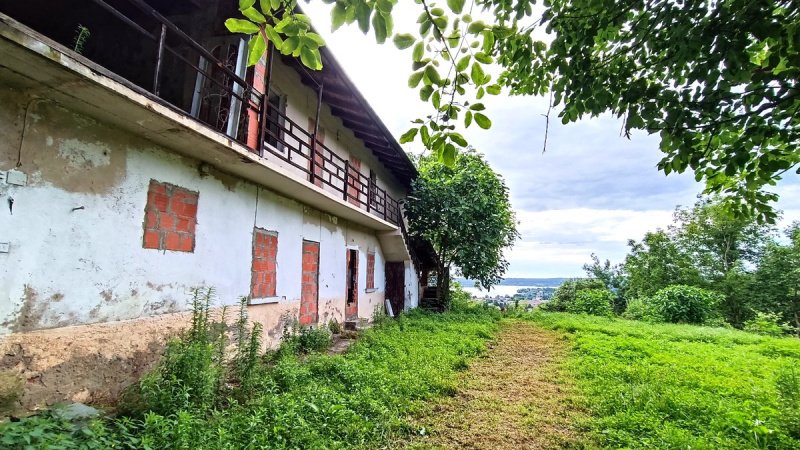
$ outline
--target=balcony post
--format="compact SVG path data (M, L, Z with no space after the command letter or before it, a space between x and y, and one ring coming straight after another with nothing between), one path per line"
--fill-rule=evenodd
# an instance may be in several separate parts
M312 134L311 157L311 170L309 176L311 184L315 184L316 171L317 159L318 155L317 140L319 128L319 123L322 100L324 85L324 81L321 81L318 86L317 104L314 123L314 129Z
M264 82L264 88L262 98L259 136L257 152L262 158L264 154L264 143L266 139L266 128L269 117L269 94L271 86L271 77L274 53L274 47L271 41L267 40L267 53L266 70Z
M368 177L367 180L367 212L369 213L371 210L371 206L373 194L373 182L372 178Z
M349 160L345 160L345 164L344 169L345 170L344 179L345 180L343 192L343 199L345 202L348 201L348 193L350 178L350 172L349 174L350 167Z
M166 36L167 29L166 24L162 23L158 45L156 65L155 67L153 87L153 92L156 96L160 96L160 74L162 66L162 62L164 51Z

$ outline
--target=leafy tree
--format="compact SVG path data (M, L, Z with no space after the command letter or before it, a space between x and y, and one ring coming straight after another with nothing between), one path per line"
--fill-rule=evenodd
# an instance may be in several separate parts
M630 252L626 257L624 264L624 272L627 277L627 292L628 299L651 296L661 289L674 284L697 285L703 284L698 270L694 265L690 256L684 251L680 247L666 231L659 230L655 232L648 232L641 242L629 240Z
M771 226L759 223L751 217L736 217L729 215L719 197L707 197L699 199L692 208L676 208L673 224L670 228L682 248L689 253L703 276L712 282L726 277L728 273L741 265L755 267L767 243L771 241L773 230Z
M660 134L663 157L658 167L665 173L693 171L697 180L705 180L707 192L726 194L727 208L771 221L777 218L768 205L778 196L763 190L800 163L800 46L797 42L800 9L793 0L627 0L543 0L539 9L536 0L447 0L445 8L429 0L415 0L421 12L415 24L398 24L398 28L418 28L415 33L396 33L392 12L397 0L322 0L334 4L331 17L333 29L355 23L365 34L372 30L378 43L391 39L398 48L410 51L411 73L408 83L432 109L400 139L404 143L417 137L442 160L452 165L457 149L469 147L455 124L490 128L491 122L480 99L486 94L499 94L503 88L520 95L549 95L563 123L608 112L623 119L626 136L637 130ZM320 68L318 47L324 44L308 27L303 16L294 12L295 0L249 0L239 0L243 18L227 22L230 31L262 36L251 39L251 64L265 48L263 40L270 39L283 54L292 54L309 67ZM501 77L492 79L492 65L502 67ZM553 39L543 39L537 33L543 29ZM472 15L484 11L479 21Z
M800 334L800 222L796 222L785 232L790 241L786 246L775 242L768 245L760 264L755 273L754 303L759 310L779 313L784 321L790 321Z
M430 241L437 254L437 285L439 297L446 305L449 294L450 268L455 265L463 276L476 280L487 289L499 282L508 265L503 256L503 251L512 245L518 236L514 213L509 200L508 189L500 176L494 172L482 156L474 152L463 152L457 156L452 167L443 164L433 157L422 157L419 167L420 176L413 182L412 191L406 203L406 214L409 220L409 232Z
M613 265L607 258L603 263L594 252L591 256L592 264L584 264L583 269L590 278L595 278L603 282L606 288L614 293L615 298L613 303L615 312L620 313L625 310L625 293L627 281L621 264Z
M602 290L606 289L604 283L598 279L590 278L588 279L573 279L567 280L558 287L555 291L552 298L546 303L542 305L542 309L550 311L566 312L570 310L575 302L578 293L587 290Z

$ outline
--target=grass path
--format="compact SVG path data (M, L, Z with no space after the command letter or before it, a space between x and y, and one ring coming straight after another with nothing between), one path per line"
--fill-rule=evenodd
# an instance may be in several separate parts
M490 346L486 355L474 361L467 370L460 375L460 386L457 394L436 403L419 419L419 428L425 427L428 436L418 437L408 444L409 448L474 449L541 449L581 447L580 438L574 424L580 415L570 403L572 387L563 383L564 377L559 376L560 363L566 355L568 344L558 332L542 329L529 322L517 320L506 320L497 338Z

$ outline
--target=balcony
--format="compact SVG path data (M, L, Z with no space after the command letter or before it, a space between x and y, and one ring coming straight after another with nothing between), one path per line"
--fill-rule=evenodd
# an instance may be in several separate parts
M251 155L239 156L240 166L246 159L266 164L277 161L282 178L293 177L304 184L304 189L324 194L325 198L318 200L289 186L278 186L278 181L267 181L267 185L317 207L330 203L327 199L336 198L345 205L324 209L347 218L356 217L343 207L355 208L394 226L401 224L400 205L376 181L350 165L349 161L327 147L315 137L314 130L305 129L272 105L263 93L269 91L253 69L247 69L245 64L246 44L240 37L232 36L222 29L222 17L235 15L235 2L218 2L214 0L189 0L182 2L151 0L81 0L58 6L43 0L11 3L1 11L60 44L57 50L79 62L89 60L103 70L96 70L87 63L92 75L99 72L163 106L181 114L175 120L185 124L187 119L206 129L201 135L217 134L216 142L232 141ZM229 170L264 184L263 180L247 167L237 167ZM109 104L103 105L95 99L92 115L108 115ZM129 129L134 126L118 109L114 111L120 125ZM176 128L165 124L151 139L165 143L164 131ZM89 33L83 43L79 42L80 28L71 28L74 23L81 23ZM189 155L218 164L220 157L211 155ZM356 222L361 222L374 227L375 223L354 218ZM60 97L76 96L62 90ZM158 109L144 101L143 105L152 110ZM186 153L193 146L184 142ZM195 153L205 151L194 145ZM150 122L141 118L137 124Z

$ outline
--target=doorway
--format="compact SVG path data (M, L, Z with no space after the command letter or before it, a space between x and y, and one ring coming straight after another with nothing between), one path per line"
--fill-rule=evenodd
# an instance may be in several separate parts
M405 302L405 268L403 262L387 262L385 265L385 278L386 282L385 291L386 298L390 301L393 313L396 315L404 310Z
M346 293L345 318L347 320L356 320L358 317L358 261L359 257L358 250L354 249L347 249L346 276L346 284L347 288Z

